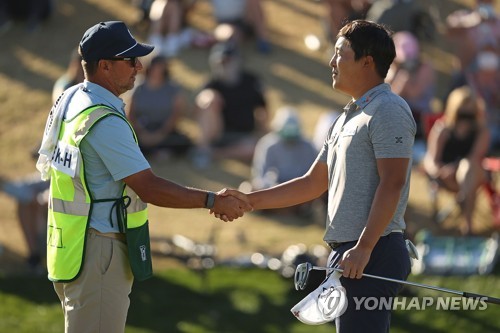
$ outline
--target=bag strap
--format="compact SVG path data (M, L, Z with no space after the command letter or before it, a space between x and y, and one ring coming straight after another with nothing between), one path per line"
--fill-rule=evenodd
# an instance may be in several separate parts
M127 195L126 195L119 198L99 199L91 201L94 203L113 202L110 212L110 222L112 227L114 227L112 220L112 215L115 210L116 218L118 223L118 227L120 232L125 233L127 229L127 208L131 202L131 198Z

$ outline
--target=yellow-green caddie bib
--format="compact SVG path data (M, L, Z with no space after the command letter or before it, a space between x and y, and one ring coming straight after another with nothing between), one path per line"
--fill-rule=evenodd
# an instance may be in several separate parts
M96 105L82 111L75 118L62 121L57 145L51 161L50 186L50 194L48 212L47 247L47 261L48 277L51 281L60 282L68 282L77 278L83 266L87 231L94 202L105 200L110 201L116 200L123 202L122 198L92 198L88 188L85 176L85 165L83 157L80 151L80 143L98 121L109 116L118 116L128 123L133 133L132 127L125 117L105 105ZM148 217L147 212L147 205L129 188L124 186L123 197L127 199L127 205L116 208L127 209L123 213L126 226L127 238L129 229L138 229L147 226ZM141 246L138 257L145 259L145 255ZM139 244L145 247L149 247L149 239L147 239L148 245ZM131 251L129 245L129 256Z

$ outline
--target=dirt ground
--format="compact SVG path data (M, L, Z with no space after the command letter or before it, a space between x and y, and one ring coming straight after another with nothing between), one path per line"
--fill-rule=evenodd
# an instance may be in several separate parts
M19 178L35 170L29 152L40 141L48 110L51 106L51 90L54 82L64 71L71 52L87 28L99 21L119 19L131 24L133 33L140 39L146 40L146 31L133 25L140 14L130 0L76 0L72 1L54 0L54 14L36 30L28 33L24 22L17 22L7 31L0 35L2 46L0 56L0 175L10 178ZM322 2L310 0L263 0L274 48L270 55L259 54L250 40L245 46L246 67L260 74L267 90L269 110L273 112L282 105L289 104L299 109L306 135L311 135L317 119L322 112L332 109L338 109L347 102L347 97L332 90L329 67L330 49L325 43L317 52L306 49L303 38L308 34L323 35L320 21L323 11ZM151 207L151 231L154 236L166 237L179 233L199 241L206 241L211 233L216 234L218 254L223 257L259 250L274 253L282 252L288 245L301 242L308 244L320 243L323 229L320 221L306 221L293 217L272 217L253 213L236 222L224 225L213 218L204 210L176 210ZM152 161L153 169L159 174L182 184L214 190L224 187L235 187L250 175L248 165L233 161L221 162L202 172L193 169L187 160L171 159L166 161ZM7 264L20 265L27 253L24 241L16 218L14 201L0 192L0 242L2 249L0 256L0 270L4 270ZM207 50L192 48L184 51L170 63L172 75L186 90L191 98L208 75ZM412 233L424 227L437 231L455 232L453 218L439 229L430 222L430 208L425 180L416 169L413 175L408 221L409 229ZM454 59L448 45L438 36L434 42L423 46L425 55L433 59L440 75L440 94L445 84ZM190 18L193 25L202 31L210 31L214 27L209 0L199 0L195 11ZM482 199L478 216L478 231L488 233L490 220L487 203ZM439 14L442 18L452 10L473 1L440 1ZM188 111L183 126L196 138L196 131ZM420 0L427 7L432 0Z

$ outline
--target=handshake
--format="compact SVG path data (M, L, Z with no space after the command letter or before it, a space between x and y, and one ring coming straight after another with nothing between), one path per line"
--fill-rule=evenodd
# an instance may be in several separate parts
M253 211L253 207L248 196L248 195L236 190L224 188L224 189L216 193L214 205L210 210L210 214L211 214L225 222L232 221L238 218L243 216L245 212Z

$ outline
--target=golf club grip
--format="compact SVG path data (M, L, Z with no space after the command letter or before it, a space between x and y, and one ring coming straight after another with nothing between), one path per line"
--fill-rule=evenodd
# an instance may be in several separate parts
M462 296L468 298L481 299L488 303L496 304L500 305L500 299L498 298L482 295L468 292L464 292Z

